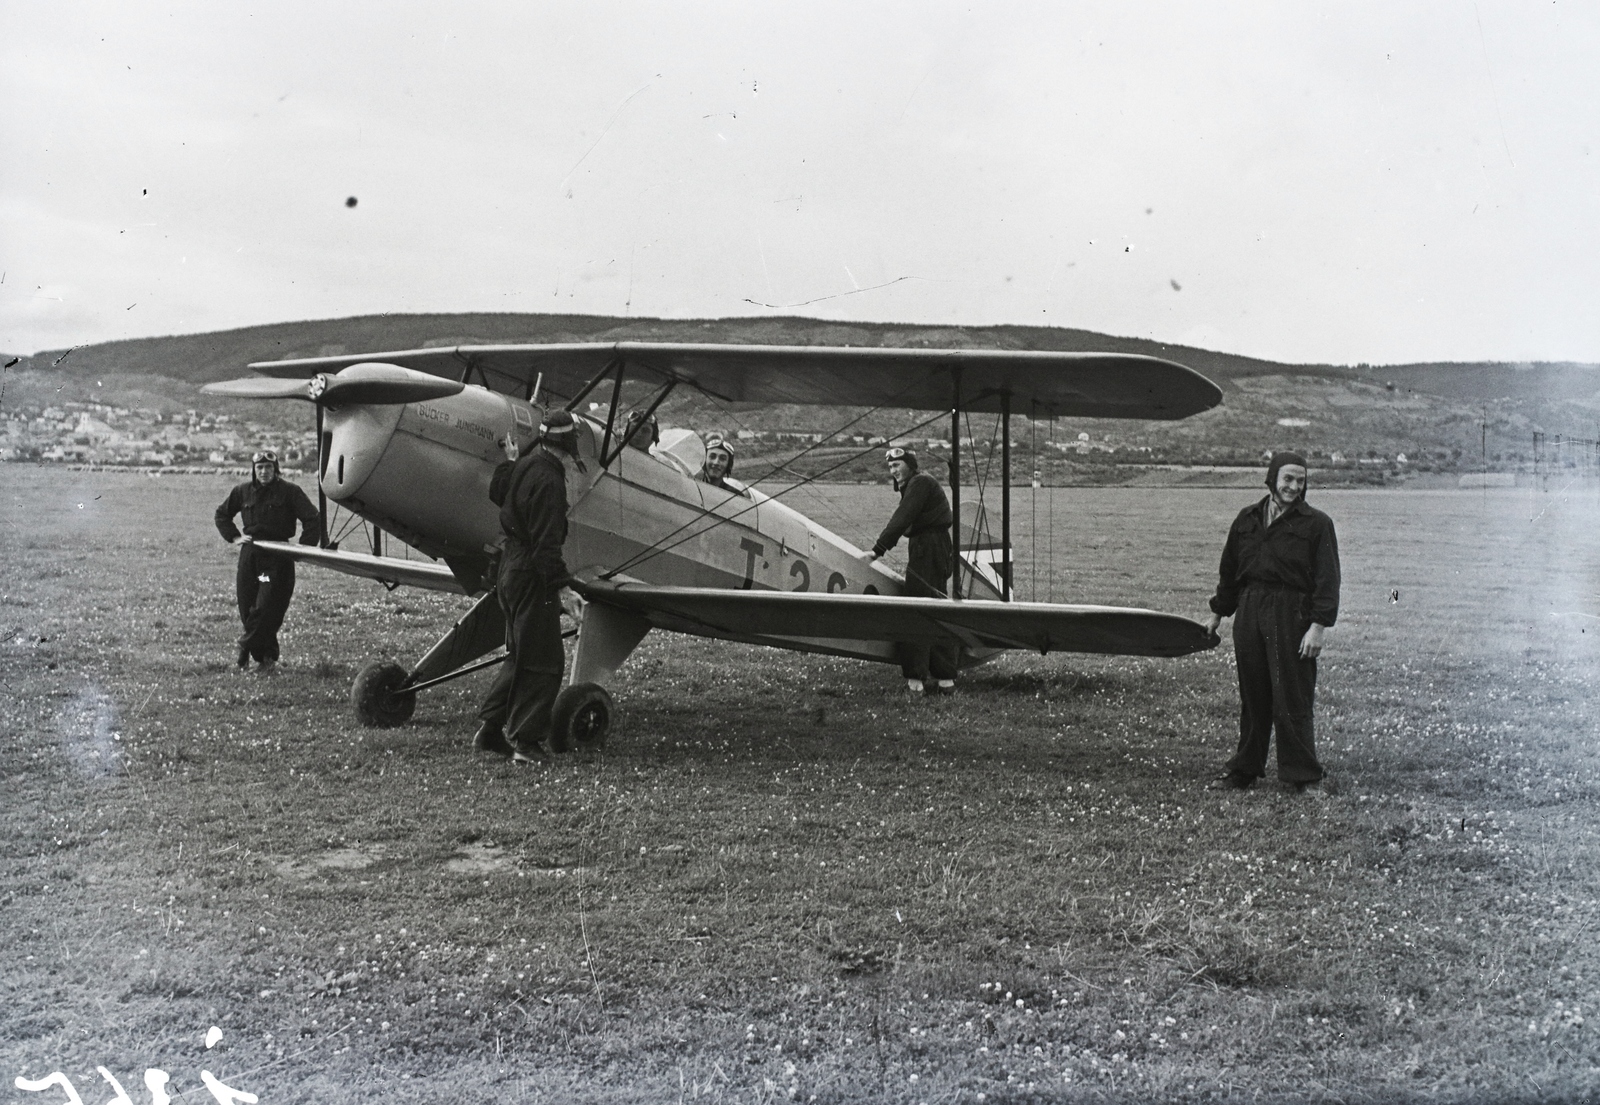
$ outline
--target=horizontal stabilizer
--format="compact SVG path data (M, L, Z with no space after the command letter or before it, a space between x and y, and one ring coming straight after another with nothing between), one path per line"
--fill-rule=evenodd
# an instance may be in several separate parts
M745 639L803 638L895 642L954 642L973 648L1022 649L1124 655L1174 657L1214 647L1218 639L1202 625L1182 617L1147 610L1083 605L892 597L867 595L707 589L596 581L573 584L586 598L637 612L659 628Z
M406 585L460 594L468 593L448 567L427 562L349 552L279 541L255 541L257 548L285 555L297 561L308 562L359 577L376 580L390 586Z

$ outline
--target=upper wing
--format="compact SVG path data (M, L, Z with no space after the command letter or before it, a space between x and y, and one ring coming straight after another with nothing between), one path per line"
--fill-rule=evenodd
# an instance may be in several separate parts
M609 582L574 583L588 600L607 603L635 612L661 628L745 638L799 638L871 641L958 641L970 647L1174 657L1213 647L1218 641L1203 625L1181 617L1145 610L1096 606L765 591L739 591Z
M249 367L271 377L302 378L363 363L381 362L467 382L478 380L496 390L524 394L542 377L544 392L567 401L615 360L695 387L726 401L941 410L953 408L958 369L961 407L970 411L999 412L1002 394L1008 394L1013 412L1086 417L1180 419L1219 404L1221 389L1200 374L1176 363L1142 355L1072 352L619 342L539 345L466 346L254 363Z
M255 541L255 545L259 548L360 577L377 580L391 586L408 585L461 594L468 593L447 566L392 557L383 557L278 541Z

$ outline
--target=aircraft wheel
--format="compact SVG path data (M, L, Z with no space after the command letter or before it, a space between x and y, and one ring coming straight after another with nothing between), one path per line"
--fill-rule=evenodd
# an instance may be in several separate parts
M407 678L407 671L396 664L388 662L374 662L362 669L352 685L351 702L358 719L362 725L375 728L391 728L401 725L411 718L415 707L416 694L397 691Z
M604 688L594 683L583 683L567 687L558 694L552 712L552 750L559 752L575 750L590 751L602 748L611 728L614 716L614 701Z

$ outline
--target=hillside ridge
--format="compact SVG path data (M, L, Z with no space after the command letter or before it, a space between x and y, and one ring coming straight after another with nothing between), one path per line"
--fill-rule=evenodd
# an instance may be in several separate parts
M1307 376L1369 384L1460 399L1533 398L1587 400L1600 393L1600 365L1575 362L1426 362L1385 365L1279 362L1178 344L1070 328L1016 325L958 326L899 323L840 322L793 316L709 319L616 318L612 316L516 313L443 313L435 314L384 314L266 324L205 333L126 339L22 356L14 371L114 372L165 377L203 383L244 375L248 362L453 345L639 340L782 344L1024 349L1137 353L1177 361L1210 377L1230 392L1238 379L1272 376Z

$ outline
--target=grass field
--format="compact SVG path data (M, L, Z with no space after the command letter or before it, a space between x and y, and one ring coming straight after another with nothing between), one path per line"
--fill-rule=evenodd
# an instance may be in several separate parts
M618 677L620 728L604 755L530 770L474 758L467 746L479 675L426 694L407 728L359 730L346 703L350 677L370 657L417 657L463 603L302 569L278 678L233 675L232 556L210 525L226 481L0 466L0 988L0 1101L60 1101L14 1085L62 1071L89 1103L115 1097L101 1067L142 1101L147 1067L168 1071L178 1101L210 1100L200 1071L266 1102L415 1101L1567 1101L1600 1098L1596 701L1600 576L1597 492L1312 492L1338 524L1345 566L1344 608L1320 669L1319 741L1331 780L1319 799L1264 784L1241 795L1204 789L1232 748L1237 703L1229 648L1175 661L1013 655L970 674L955 698L907 700L889 668L652 634ZM1227 522L1250 492L1073 489L1017 504L1021 596L1143 605L1200 617ZM886 488L851 488L793 502L858 542L891 505ZM1055 540L1029 567L1031 519L1044 531L1053 508Z

